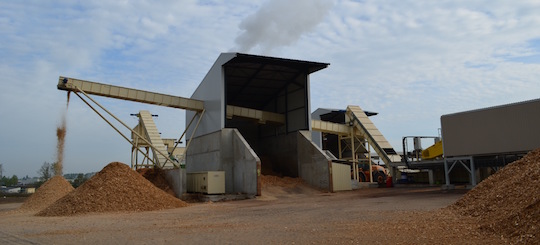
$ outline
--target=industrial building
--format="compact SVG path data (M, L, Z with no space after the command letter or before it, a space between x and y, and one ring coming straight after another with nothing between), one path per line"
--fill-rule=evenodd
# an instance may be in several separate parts
M438 178L438 182L445 183L444 188L453 188L454 184L466 184L472 187L499 169L512 162L519 159L532 150L540 148L540 99L521 102L449 114L441 116L441 136L409 136L403 138L403 161L408 169L423 169L430 172L430 183L434 182L433 178ZM435 139L434 144L424 149L419 141L426 139ZM409 150L410 140L413 140L413 148ZM433 174L434 170L437 174Z
M90 101L107 111L88 95L97 95L182 109L186 110L186 128L179 140L162 140L149 111L139 111L139 124L131 130L131 140L124 136L132 145L132 168L154 166L168 170L170 182L174 184L177 197L188 191L198 191L208 193L210 189L226 193L239 193L247 195L261 195L260 174L269 174L301 178L312 186L330 191L350 190L353 182L370 180L381 183L383 177L374 166L380 164L389 169L390 175L399 177L402 168L429 170L444 167L446 182L450 186L449 174L457 163L469 169L472 185L476 185L475 170L477 166L491 166L494 157L499 160L502 153L505 158L539 147L540 131L530 132L540 124L540 100L484 110L446 115L441 118L443 141L427 149L414 148L417 154L423 151L441 152L427 158L417 157L411 161L404 141L403 157L396 152L369 118L377 114L352 105L342 109L318 109L311 113L309 75L325 68L330 64L324 63L236 53L221 53L191 97L186 98L64 77L59 78L58 89L73 92L93 108ZM178 150L178 142L185 137L186 149ZM525 142L517 144L511 142L518 137L526 137ZM224 185L219 188L210 188L209 184ZM485 127L494 122L498 122L495 126ZM434 175L430 172L430 183ZM499 146L505 139L509 141ZM369 166L362 169L361 164ZM500 117L501 113L509 117Z
M476 186L478 177L482 179L488 176L490 171L504 166L522 157L530 151L540 147L540 99L520 102L445 115L441 116L441 121L446 179L446 185L451 185L449 176L454 166L461 165L470 172L470 184Z

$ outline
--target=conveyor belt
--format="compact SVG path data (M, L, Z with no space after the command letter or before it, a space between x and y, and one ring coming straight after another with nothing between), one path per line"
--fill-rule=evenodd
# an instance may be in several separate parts
M365 113L359 106L351 106L353 105L347 107L347 113L351 118L354 123L354 125L365 138L379 156L388 167L393 162L392 159L399 159L399 155L398 155L390 144L372 122Z
M256 119L259 123L263 124L267 122L271 122L276 123L285 124L286 120L284 115L282 114L265 111L258 110L249 108L227 105L226 109L226 113L228 120L236 116L245 118Z
M139 102L164 106L195 111L202 111L204 108L204 102L202 101L164 94L157 93L134 89L99 83L64 77L59 77L59 81L57 87L58 89L62 90L78 92L78 88L88 94L97 95L107 97Z
M319 120L312 120L312 129L313 131L317 131L325 133L329 133L337 135L346 135L350 134L350 131L348 126L343 124L336 123L323 121Z
M149 111L143 110L139 111L140 122L142 125L146 136L148 141L155 147L152 150L155 162L160 168L167 167L173 167L172 163L169 161L168 166L164 166L164 164L167 159L162 155L157 152L155 148L164 153L166 153L167 149L162 140L155 124Z

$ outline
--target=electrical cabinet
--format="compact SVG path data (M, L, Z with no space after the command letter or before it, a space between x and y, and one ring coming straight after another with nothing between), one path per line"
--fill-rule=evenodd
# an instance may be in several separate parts
M217 194L225 194L225 171L208 171L206 172L201 172L187 173L187 191L196 193Z

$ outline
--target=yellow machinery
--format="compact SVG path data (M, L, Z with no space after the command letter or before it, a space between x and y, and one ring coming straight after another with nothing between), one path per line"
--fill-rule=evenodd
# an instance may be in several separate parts
M432 136L405 136L402 141L403 151L404 152L402 160L405 165L410 168L410 162L419 163L426 161L433 161L440 160L443 156L443 145L442 141L440 137ZM422 146L422 139L434 139L434 144L429 147L425 149ZM411 139L415 148L411 151L409 151L409 145Z
M444 156L443 155L443 145L441 140L439 140L433 145L429 147L422 151L422 159L427 160L435 159L435 158Z

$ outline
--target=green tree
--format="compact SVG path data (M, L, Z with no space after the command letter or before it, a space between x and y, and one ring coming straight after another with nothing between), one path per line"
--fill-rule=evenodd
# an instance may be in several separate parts
M86 179L84 174L81 173L80 172L74 180L72 184L73 187L76 188L83 184L87 179Z
M9 186L16 186L18 182L18 177L15 175L14 175L10 178L9 178L5 176L2 177L0 183L1 181L2 185Z
M10 179L10 185L12 186L16 186L18 183L18 177L15 175L13 175Z
M51 178L52 177L53 167L50 163L46 162L44 162L40 169L39 168L38 172L37 172L39 176L42 180L44 182Z

